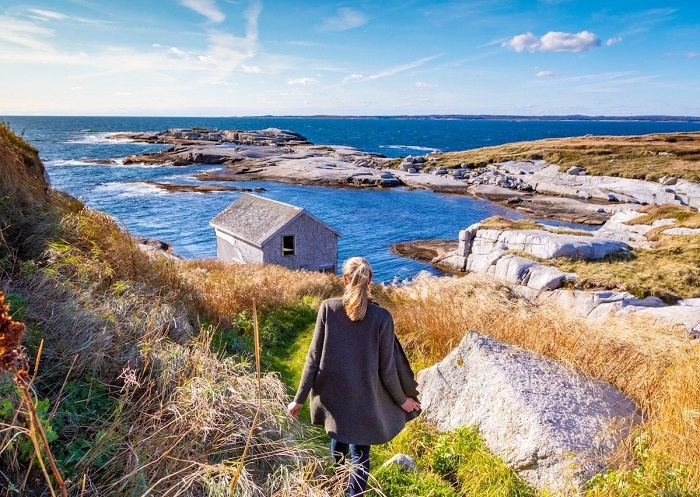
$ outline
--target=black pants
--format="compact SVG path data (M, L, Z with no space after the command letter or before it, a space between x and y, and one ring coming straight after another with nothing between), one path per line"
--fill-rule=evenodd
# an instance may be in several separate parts
M353 467L349 482L349 496L353 497L361 495L366 489L370 466L370 445L362 445L350 444L331 439L331 453L334 458L335 464L339 465L343 464L349 454Z

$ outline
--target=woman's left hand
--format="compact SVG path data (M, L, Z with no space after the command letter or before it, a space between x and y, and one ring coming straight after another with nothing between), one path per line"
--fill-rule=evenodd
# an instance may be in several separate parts
M421 407L420 403L411 397L408 397L405 402L401 405L401 407L405 412L409 412L416 411L421 409Z

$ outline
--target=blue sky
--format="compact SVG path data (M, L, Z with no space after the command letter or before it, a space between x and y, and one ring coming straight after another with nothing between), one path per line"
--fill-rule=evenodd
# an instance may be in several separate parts
M444 114L585 115L700 115L700 2L693 0L648 1L502 0L293 1L271 0L3 0L0 4L0 114L212 116L341 114L348 115Z

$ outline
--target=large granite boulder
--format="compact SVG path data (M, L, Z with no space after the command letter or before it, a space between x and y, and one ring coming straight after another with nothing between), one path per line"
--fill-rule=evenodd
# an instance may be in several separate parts
M606 468L605 458L614 452L639 417L635 404L612 386L584 375L556 362L475 332L469 332L457 347L440 363L420 372L418 379L424 418L446 431L463 426L477 426L490 450L516 471L521 477L537 488L573 496L592 476Z

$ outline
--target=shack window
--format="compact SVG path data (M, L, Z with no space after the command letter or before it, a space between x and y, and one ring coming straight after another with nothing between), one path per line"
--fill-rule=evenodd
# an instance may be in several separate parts
M335 274L336 270L335 269L335 265L323 265L319 267L319 272L324 273Z
M295 248L294 245L294 236L292 235L285 235L287 236L283 236L283 255L286 256L290 255L294 255Z

